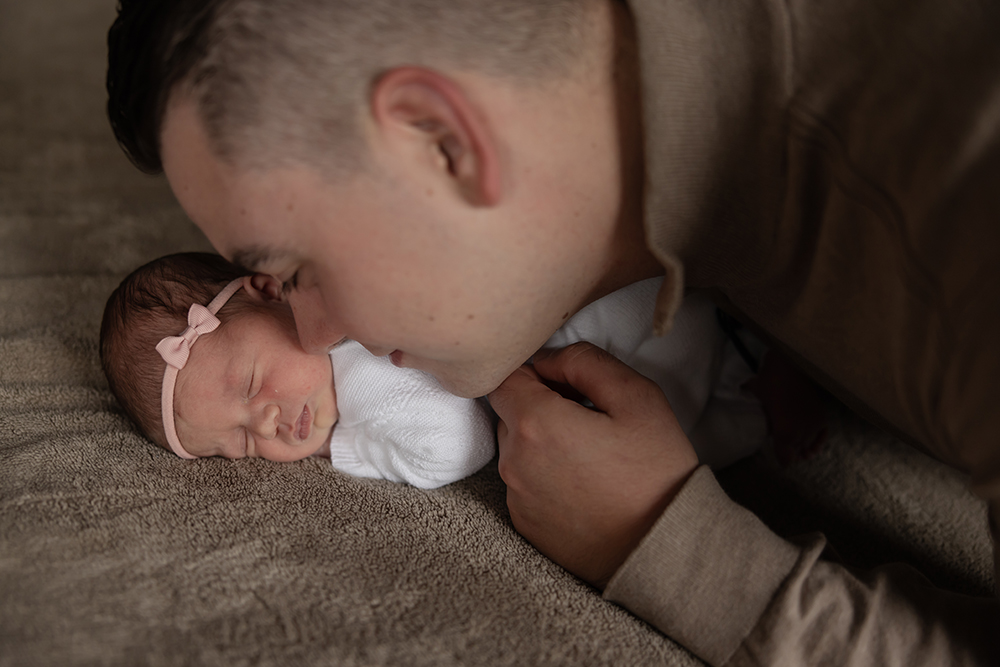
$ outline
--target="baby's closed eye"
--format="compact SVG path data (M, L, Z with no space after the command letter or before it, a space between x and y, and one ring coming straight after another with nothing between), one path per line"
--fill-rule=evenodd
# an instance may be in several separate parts
M248 379L246 383L246 387L243 393L243 402L246 403L253 399L259 391L259 386L255 386L258 379L258 374L256 371L256 367L252 365L250 369Z

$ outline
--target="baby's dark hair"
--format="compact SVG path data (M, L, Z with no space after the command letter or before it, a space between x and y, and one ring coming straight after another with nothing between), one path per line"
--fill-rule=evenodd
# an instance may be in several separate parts
M100 355L103 369L113 393L124 410L150 440L168 449L162 420L160 399L165 363L154 347L162 338L180 334L187 325L188 310L192 304L206 305L231 281L248 273L218 255L206 253L180 253L159 258L142 266L126 277L109 298L104 311L100 335ZM219 312L218 317L223 321L250 305L245 292L239 290Z

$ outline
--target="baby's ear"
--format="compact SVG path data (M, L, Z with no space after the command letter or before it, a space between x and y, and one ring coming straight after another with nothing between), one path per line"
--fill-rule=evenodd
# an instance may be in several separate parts
M244 278L244 287L246 291L252 298L267 302L268 301L282 301L282 283L272 276L265 274L258 273Z

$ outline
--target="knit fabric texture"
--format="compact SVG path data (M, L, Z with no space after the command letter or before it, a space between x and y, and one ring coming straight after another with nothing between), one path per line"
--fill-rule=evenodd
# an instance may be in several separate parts
M487 408L482 401L457 397L445 391L435 379L422 371L394 366L388 357L375 357L356 341L347 341L330 350L339 415L331 437L330 456L333 467L350 475L406 483L419 488L432 489L457 481L476 472L492 459L495 453L495 438Z

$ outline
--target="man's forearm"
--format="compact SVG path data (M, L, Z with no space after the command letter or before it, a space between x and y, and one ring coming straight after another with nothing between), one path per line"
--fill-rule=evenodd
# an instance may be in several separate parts
M629 609L713 665L773 664L902 665L1000 664L1000 643L994 637L1000 625L1000 601L958 595L935 588L914 570L903 566L883 568L858 577L843 567L818 559L826 540L816 534L800 546L777 537L752 514L728 499L706 466L694 474L637 549L610 581L604 597Z

